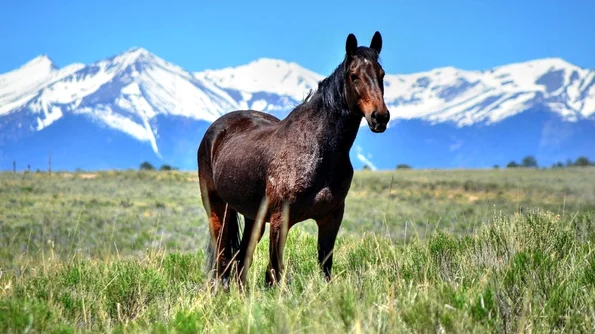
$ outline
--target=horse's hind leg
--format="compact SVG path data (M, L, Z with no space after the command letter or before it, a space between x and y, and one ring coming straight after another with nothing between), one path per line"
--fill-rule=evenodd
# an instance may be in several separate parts
M209 193L206 199L205 208L208 206L209 226L211 233L211 239L210 250L213 254L211 260L215 268L209 268L209 270L214 270L217 277L221 279L225 288L227 288L229 275L232 268L232 261L234 257L239 255L236 253L239 247L239 228L237 220L237 213L228 206L219 196L214 193Z
M244 217L245 222L242 239L240 245L240 249L237 260L238 262L238 277L241 284L246 284L248 272L252 260L255 247L262 238L265 228L265 222L261 223L260 227L256 226L255 220ZM259 231L255 231L256 227L261 229Z

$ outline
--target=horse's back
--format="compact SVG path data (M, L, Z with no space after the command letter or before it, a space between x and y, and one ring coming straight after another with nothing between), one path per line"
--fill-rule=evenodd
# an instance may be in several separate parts
M280 121L277 117L266 113L254 110L235 110L220 117L216 120L207 128L199 147L198 158L200 159L202 154L209 154L213 153L215 143L222 140L226 136L238 134L245 131L263 126L274 124ZM201 152L201 146L205 151Z
M254 110L235 110L220 117L212 123L207 132L210 130L214 132L218 132L222 129L226 129L236 131L243 129L276 123L280 121L278 118L270 114Z

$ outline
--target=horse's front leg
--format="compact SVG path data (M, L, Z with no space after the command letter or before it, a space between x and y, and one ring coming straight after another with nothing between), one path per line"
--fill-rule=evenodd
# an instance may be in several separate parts
M266 272L265 279L266 283L270 286L278 284L281 280L284 269L283 258L283 253L288 231L292 224L289 222L289 215L288 206L285 206L283 210L279 210L271 213L269 230L270 228L270 238L269 253L270 261Z
M343 201L340 206L327 216L321 219L316 220L318 227L318 261L327 281L331 281L331 275L333 260L333 251L335 242L342 220L345 206Z

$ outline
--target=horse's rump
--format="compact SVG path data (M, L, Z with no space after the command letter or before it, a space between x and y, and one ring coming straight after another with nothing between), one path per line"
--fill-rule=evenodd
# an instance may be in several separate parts
M208 178L209 191L214 191L226 202L239 212L249 217L255 216L256 211L251 208L262 201L265 189L265 162L269 159L266 155L266 138L271 135L274 130L271 126L279 122L278 118L269 114L252 110L238 110L224 115L212 124L206 132L198 152L199 177Z

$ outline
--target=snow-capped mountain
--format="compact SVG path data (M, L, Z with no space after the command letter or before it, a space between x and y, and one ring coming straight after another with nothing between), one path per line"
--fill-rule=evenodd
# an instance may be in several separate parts
M387 75L385 79L387 101L396 112L397 117L409 119L418 118L435 122L455 122L460 126L476 124L482 122L489 124L498 122L536 105L543 105L558 113L568 121L591 117L595 112L595 71L584 69L568 63L558 58L548 58L497 67L486 71L468 71L456 69L452 67L440 68L427 72L408 75Z
M196 169L196 149L208 124L224 113L237 109L263 110L283 117L305 97L328 73L318 74L296 64L274 59L263 58L241 66L193 73L162 59L142 48L133 48L116 56L90 64L73 64L60 69L44 54L10 72L0 75L0 163L3 169L11 168L13 160L41 168L50 151L55 167L65 169L136 168L142 160L172 164L185 169ZM533 154L547 163L574 157L578 154L595 156L595 93L595 71L581 68L557 58L549 58L502 66L484 71L467 71L450 67L406 75L385 75L385 98L391 112L391 123L385 134L372 134L365 126L361 130L352 153L355 166L367 165L380 168L393 168L398 163L410 163L417 167L474 167L504 164L525 154Z
M194 73L196 78L213 83L227 92L236 99L239 108L250 108L269 112L282 111L287 111L301 102L311 89L315 90L324 76L306 69L295 63L288 63L281 60L262 58L245 65L236 67L230 67L219 70L210 70Z

